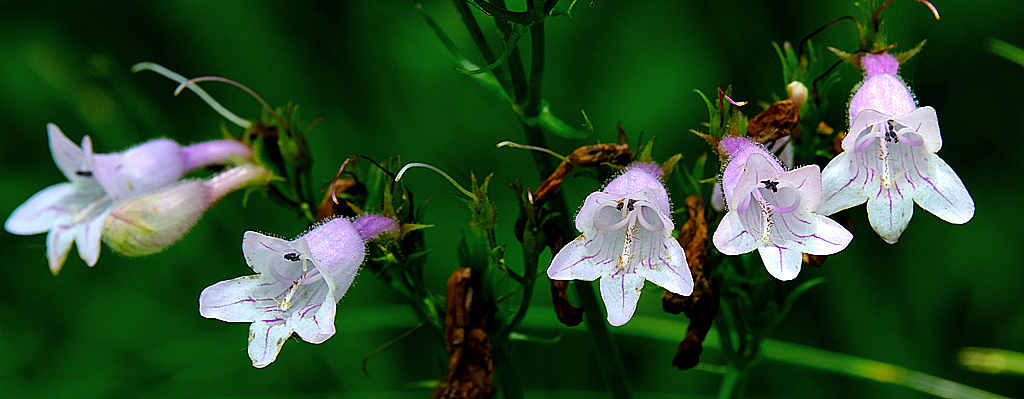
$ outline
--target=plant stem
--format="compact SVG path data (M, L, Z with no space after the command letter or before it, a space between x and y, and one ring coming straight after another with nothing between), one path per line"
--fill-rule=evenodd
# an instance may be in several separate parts
M534 252L530 249L526 247L526 241L524 238L524 257L523 261L524 267L524 274L521 282L523 289L521 302L516 314L513 319L509 324L502 332L503 336L507 336L512 333L525 317L529 308L537 276L539 252Z
M466 0L453 0L454 5L478 50L485 61L485 65L493 64L497 59L496 55L487 43L486 38ZM506 92L510 92L511 88L511 80L503 67L497 67L492 72Z
M524 114L527 118L535 118L540 114L542 103L542 94L543 72L545 65L545 26L543 21L534 24L531 28L531 66L529 90L529 97Z
M515 47L506 62L512 82L512 90L510 94L515 104L521 107L527 95L527 82L525 72L521 55L518 47ZM502 42L504 46L508 46L512 31L511 23L500 18L495 13L495 23L501 35ZM498 3L502 9L506 8L504 0L500 0ZM536 23L543 25L543 20Z
M495 337L491 340L492 348L491 352L494 360L494 367L498 381L497 385L499 385L505 399L520 399L524 398L524 392L513 365L511 361L510 350L510 342L504 337Z
M729 399L742 397L746 381L747 370L733 367L726 373L722 381L718 397L720 399Z
M608 330L603 313L601 311L602 306L597 299L592 283L587 281L576 281L573 285L576 289L585 313L584 319L594 340L595 348L602 377L613 398L620 399L630 398L624 367L616 343Z
M618 348L605 323L602 307L590 282L578 281L575 286L585 313L585 320L593 338L599 367L606 386L614 398L621 399L630 398L626 375ZM544 21L540 20L531 27L532 50L531 59L531 72L529 90L529 99L523 115L528 118L538 116L541 110L543 70L545 66L545 40ZM574 230L570 222L568 208L562 193L558 192L546 202L550 209L559 215L554 220L560 230L570 235ZM528 145L540 147L547 147L542 129L538 126L523 125ZM535 151L534 157L541 179L545 179L555 170L550 157ZM522 98L516 97L517 103Z

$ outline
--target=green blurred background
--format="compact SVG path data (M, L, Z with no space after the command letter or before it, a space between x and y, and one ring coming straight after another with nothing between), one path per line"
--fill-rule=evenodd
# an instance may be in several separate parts
M350 154L432 163L467 184L469 171L495 174L491 192L499 207L500 241L509 245L508 262L517 265L519 248L510 231L516 212L513 193L503 185L518 178L534 188L540 183L529 152L495 147L502 140L523 141L521 126L507 105L454 69L451 59L409 1L304 1L26 2L0 1L0 160L4 172L0 214L7 215L32 194L64 179L50 158L44 124L56 122L75 143L90 134L97 152L113 152L153 137L170 137L184 143L219 137L223 120L191 93L171 96L176 84L153 73L130 74L129 67L140 60L157 62L186 76L220 75L246 84L273 105L297 102L308 120L319 114L327 118L312 133L316 178L326 182ZM73 252L58 278L46 268L44 236L0 235L6 255L0 282L0 397L427 397L429 392L414 386L441 376L445 367L431 335L421 330L368 361L369 376L361 372L362 357L418 322L399 298L365 272L337 307L337 335L321 345L289 340L275 364L254 370L245 352L248 325L200 318L196 307L200 290L218 281L250 273L238 248L244 231L252 229L291 238L305 230L305 222L257 193L244 208L237 192L214 207L188 236L163 254L131 260L104 249L97 267L89 269ZM945 143L939 155L956 170L978 205L975 218L964 226L950 225L920 209L897 245L887 245L870 230L863 207L851 211L859 233L849 248L818 269L808 267L792 285L820 275L829 279L802 298L773 338L896 364L1009 396L1024 396L1024 377L980 374L960 368L956 355L962 346L982 346L1024 351L1024 275L1020 172L1024 125L1024 68L985 51L989 37L1024 46L1024 4L1018 0L937 1L943 19L935 21L924 6L908 1L894 3L885 13L890 41L906 49L927 38L925 50L901 70L921 103L937 109ZM845 1L599 1L592 7L582 3L573 19L549 19L545 96L556 114L576 126L584 109L597 129L591 141L550 140L554 150L564 153L594 140L613 141L617 121L633 134L657 135L656 160L681 152L690 163L708 147L689 132L708 117L703 103L693 91L733 85L733 99L769 102L786 92L772 42L795 41L836 17L860 11ZM540 285L524 330L544 337L565 333L557 346L518 342L514 360L529 397L601 397L603 388L585 328L564 329L552 316L546 284ZM704 370L676 371L669 365L678 342L617 329L631 383L640 398L716 394L721 376ZM752 373L748 393L754 397L925 397L914 391L766 360ZM439 294L456 263L454 248L470 218L456 191L439 177L419 169L407 175L406 185L421 198L432 197L426 215L429 231L428 285ZM479 60L449 1L424 1L424 7L474 60ZM241 91L217 82L203 86L230 109L248 119L259 115L259 105ZM846 123L843 107L859 74L846 64L830 99L829 122L840 130ZM660 288L648 283L633 324L647 317L686 322L660 311ZM817 37L814 44L856 50L855 28L842 23ZM577 204L600 183L576 178L565 185L569 204ZM725 364L717 349L707 349L704 361Z

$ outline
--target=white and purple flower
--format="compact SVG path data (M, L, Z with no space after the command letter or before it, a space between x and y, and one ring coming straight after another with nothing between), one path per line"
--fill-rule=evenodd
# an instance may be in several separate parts
M609 324L616 326L624 324L633 316L645 279L650 281L676 294L689 295L693 292L693 282L682 247L672 236L671 207L666 190L660 179L663 171L656 165L637 162L629 166L626 171L614 179L602 190L588 195L576 219L576 228L583 233L556 254L547 272L549 278L557 280L581 280L590 281L600 278L601 294L607 308Z
M50 269L56 275L61 268L73 242L77 244L79 256L90 266L96 265L100 252L100 240L103 223L114 206L125 200L150 194L175 184L185 173L204 166L228 163L235 157L250 158L253 152L242 143L230 140L217 140L184 147L169 139L157 139L146 142L119 153L105 154L94 154L90 137L85 136L80 147L67 138L55 124L47 124L49 141L54 161L69 181L50 186L35 194L13 212L5 224L5 229L13 234L29 235L47 232L47 256Z
M247 263L257 274L219 282L203 290L198 301L201 316L231 322L251 322L248 351L254 367L263 368L275 360L284 342L294 333L307 342L318 344L334 335L336 305L352 283L365 256L365 242L383 233L388 234L397 232L398 226L396 220L376 215L366 215L353 221L343 218L336 218L322 224L295 240L289 241L250 231L245 233L242 243L243 252Z
M936 153L941 147L942 143L935 110L929 106L918 108L908 88L897 75L898 61L891 54L865 54L861 61L867 77L856 91L850 105L850 133L841 143L844 151L833 159L822 172L822 200L817 212L828 215L866 202L870 225L886 242L895 243L912 218L914 202L940 218L954 224L966 223L973 217L975 206L973 200L958 176Z
M785 281L794 279L801 269L802 253L821 255L835 254L845 248L853 238L852 234L833 220L815 213L821 195L821 179L818 167L812 164L788 172L763 148L743 137L728 137L721 140L721 145L731 156L722 173L722 186L729 209L713 236L713 242L720 252L727 255L739 255L757 249L768 272L777 279Z

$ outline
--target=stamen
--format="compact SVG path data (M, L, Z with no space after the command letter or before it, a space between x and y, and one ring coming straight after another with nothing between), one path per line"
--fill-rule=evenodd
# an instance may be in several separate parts
M887 130L885 136L885 140L891 142L899 143L899 138L896 132L896 122L892 119L887 120Z
M414 167L423 167L434 171L440 174L465 195L475 200L479 199L471 192L467 190L446 173L439 169L431 165L423 163L409 163L401 168L394 179L397 183L408 169Z
M872 16L872 23L876 31L878 31L879 25L878 18L883 10L884 10L895 0L889 0L881 6ZM929 1L923 0L914 0L926 5L930 9L937 20L941 19L937 10Z
M764 180L760 182L760 183L764 184L766 189L770 189L773 193L777 193L778 192L778 188L777 187L779 183L780 182L768 180Z
M332 200L334 204L339 204L338 199L337 201L336 193L334 188L338 182L339 178L347 164L353 159L359 157L368 160L376 166L382 171L393 178L396 176L391 172L382 166L370 157L362 155L352 155L345 160L341 166L332 183L330 187L330 191Z
M557 153L549 149L541 147L520 144L509 141L504 141L497 144L498 148L506 146L537 151L543 152L551 155L556 157L565 162L571 163L567 157Z
M719 90L719 94L731 104L738 107L746 105L749 102L745 101L739 102L735 101L725 94L723 90L719 87L718 90Z
M150 62L141 62L133 66L130 70L134 73L144 70L150 70L186 86L218 113L233 123L243 128L249 129L253 123L236 115L224 107L215 100L206 92L197 85L188 81L188 79L158 64Z

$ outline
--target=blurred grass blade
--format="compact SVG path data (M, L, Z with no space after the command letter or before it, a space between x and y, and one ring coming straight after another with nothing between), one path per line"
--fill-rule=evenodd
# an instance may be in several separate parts
M1011 374L1024 375L1024 353L992 348L966 347L959 352L958 357L959 363L965 368L977 372L993 374Z
M943 398L1005 398L1005 397L955 382L887 363L776 340L765 340L762 345L764 354L766 358L816 369L870 380L883 383L898 385Z
M993 53L1016 63L1024 67L1024 50L1018 47L994 38L990 38L987 43L988 50Z
M992 399L1007 399L1005 397L959 383L912 370L907 368L869 359L772 339L767 339L762 342L762 354L767 359L878 382L901 386L938 397L947 398ZM638 315L634 315L630 322L616 329L618 334L657 339L675 342L681 339L681 331L685 331L687 323L680 320ZM553 310L539 308L529 313L521 326L525 327L562 330L562 326L548 316ZM716 331L711 330L704 341L704 348L719 348L722 342Z

